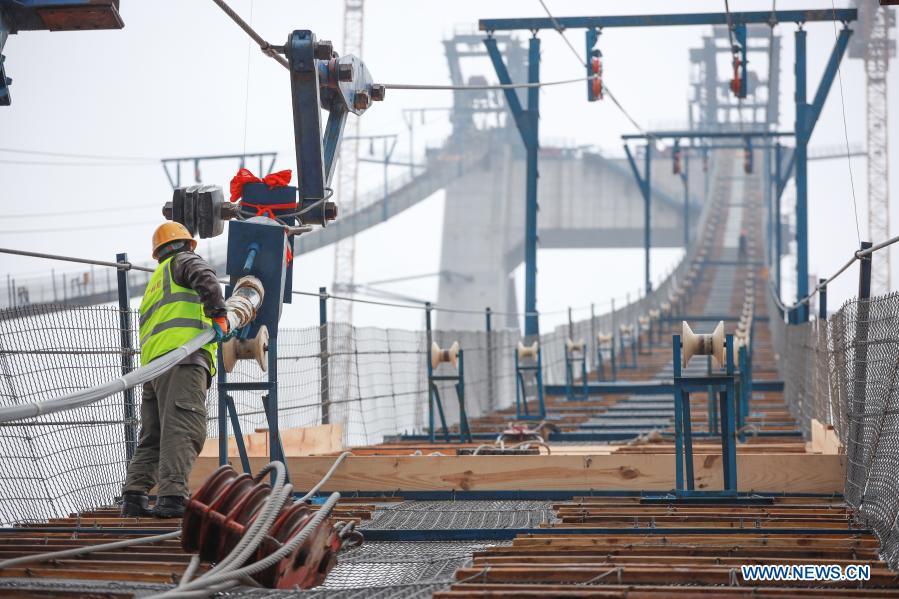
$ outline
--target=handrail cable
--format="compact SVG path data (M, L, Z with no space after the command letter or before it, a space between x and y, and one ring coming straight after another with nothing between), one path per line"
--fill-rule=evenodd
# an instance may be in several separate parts
M791 311L796 309L802 305L807 305L814 296L821 288L825 287L846 271L855 262L870 255L880 250L899 242L899 236L895 236L869 248L855 251L850 259L832 275L828 278L818 283L806 296L789 306L785 305L775 292L773 282L769 276L769 286L773 298L782 311Z

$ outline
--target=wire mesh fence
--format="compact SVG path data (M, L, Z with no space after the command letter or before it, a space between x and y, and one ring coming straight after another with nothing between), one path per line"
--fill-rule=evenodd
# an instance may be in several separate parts
M339 423L344 447L379 443L389 435L426 433L430 428L427 363L429 348L427 331L363 327L331 322L323 326L280 330L277 337L278 428L291 429ZM128 394L119 393L81 409L0 425L0 523L39 521L111 503L118 494L137 435L141 389ZM0 310L0 405L8 406L52 399L67 392L93 387L122 375L123 357L136 361L140 351L127 349L123 339L130 339L130 347L139 347L137 325L137 313L104 306L85 307L16 299L18 286L10 281L7 308ZM516 381L513 355L521 337L517 329L432 332L431 339L444 349L458 341L464 353L464 406L470 420L514 405ZM546 384L565 381L564 346L567 337L587 339L589 371L594 369L596 333L612 331L620 324L631 324L666 297L669 287L685 267L687 259L653 293L609 313L555 328L540 338ZM242 434L269 427L260 391L230 391ZM460 401L453 381L435 382L449 429L460 422ZM261 382L268 377L253 361L239 361L228 382ZM81 275L81 296L109 293L115 277L111 269L108 279ZM219 436L219 403L215 380L207 396L208 438ZM146 273L137 272L130 284L145 285ZM450 366L440 364L435 374L446 374Z
M784 325L782 320L771 318L775 349L780 356L780 368L785 381L785 399L792 412L802 424L804 433L809 434L811 419L833 426L846 457L845 499L854 509L859 523L872 529L881 541L881 557L893 568L899 568L899 420L899 294L893 293L869 299L855 299L846 303L826 321L819 320L798 325Z

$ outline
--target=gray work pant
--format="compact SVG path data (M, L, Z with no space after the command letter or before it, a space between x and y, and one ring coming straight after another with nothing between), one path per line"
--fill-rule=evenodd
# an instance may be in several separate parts
M152 381L144 384L141 411L141 429L139 442L129 465L123 491L145 493L158 483L157 495L190 497L187 483L190 472L206 438L206 399L208 376L205 367L189 364L180 364Z

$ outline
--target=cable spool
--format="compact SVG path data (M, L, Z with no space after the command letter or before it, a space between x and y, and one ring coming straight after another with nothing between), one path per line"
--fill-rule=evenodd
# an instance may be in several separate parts
M566 348L569 353L579 352L583 352L585 348L585 341L582 339L575 341L570 338L566 339Z
M436 369L440 363L449 362L453 368L457 368L458 362L458 356L460 349L459 341L455 341L449 349L441 349L436 342L433 342L431 348L431 361L432 369Z
M226 372L231 373L239 359L254 359L263 372L267 372L268 352L269 335L266 325L261 325L254 339L245 339L233 338L221 344L223 365Z
M695 355L711 355L719 367L723 367L726 361L724 323L720 320L712 334L695 334L685 320L682 325L682 367L686 368L691 358Z
M254 478L247 474L238 474L231 465L225 465L216 470L203 485L187 502L182 523L181 545L186 552L197 552L203 561L220 562L232 551L250 529L272 492L272 487L259 476ZM260 585L270 588L298 588L305 589L320 585L336 563L341 541L336 530L326 519L311 529L315 512L305 503L287 501L277 514L267 536L256 551L255 560L262 560L299 535L304 533L307 537L292 552L270 567L251 575Z
M619 327L619 333L622 335L633 335L634 331L634 324L620 324Z
M649 317L644 315L642 315L638 317L638 323L641 331L642 330L648 330L649 328Z
M660 305L660 310L662 314L666 315L666 316L670 314L671 310L671 303L666 301L667 302L662 302Z
M651 309L648 311L649 319L653 321L657 321L660 319L661 313L659 309Z
M597 341L598 345L602 348L611 347L613 342L613 337L612 333L597 333Z

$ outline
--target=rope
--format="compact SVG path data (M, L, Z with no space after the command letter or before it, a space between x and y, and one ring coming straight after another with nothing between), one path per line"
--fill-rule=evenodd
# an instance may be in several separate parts
M258 44L263 53L273 59L284 67L289 69L289 65L286 59L277 53L271 45L266 41L223 0L213 0L225 13L228 16L255 42Z

